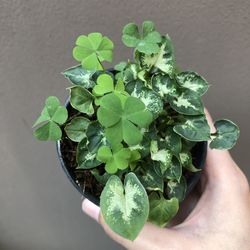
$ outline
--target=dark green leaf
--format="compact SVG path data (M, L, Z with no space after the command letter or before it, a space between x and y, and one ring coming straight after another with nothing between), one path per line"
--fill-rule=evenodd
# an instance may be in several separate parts
M169 180L167 184L167 189L168 197L171 198L176 198L180 201L179 202L183 201L183 200L185 197L187 186L186 180L185 177L181 177L180 181L179 182L176 180Z

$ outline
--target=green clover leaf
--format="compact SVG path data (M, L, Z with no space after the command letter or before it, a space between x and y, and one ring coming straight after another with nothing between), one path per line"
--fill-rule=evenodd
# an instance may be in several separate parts
M55 141L61 139L62 134L61 129L59 126L65 123L68 117L68 113L66 108L65 107L60 105L60 102L57 97L53 96L49 96L46 100L45 102L45 106L42 111L41 114L34 124L33 127L37 126L38 124L46 122L46 123L34 131L34 135L37 139L42 140L44 141L49 140Z
M129 47L133 47L140 52L147 54L151 54L158 53L160 49L159 44L160 43L162 39L160 34L156 31L155 32L155 27L153 23L150 21L144 21L142 27L143 31L141 35L139 32L138 26L134 23L130 23L126 25L123 29L123 31L122 40L125 45Z
M101 33L91 33L87 36L83 35L81 35L77 38L76 43L77 46L73 49L73 56L77 61L81 62L83 68L87 70L103 70L103 68L101 64L102 61L106 61L111 62L112 60L112 55L113 43L108 37L104 36L103 37Z
M91 115L94 113L93 103L94 97L88 90L80 86L74 86L67 89L71 90L70 91L70 103L72 107L81 112L86 114Z
M109 174L113 174L117 172L118 169L123 170L127 168L129 163L129 160L131 156L131 150L127 148L123 148L122 144L118 144L114 146L112 146L112 151L109 146L104 146L100 147L97 153L97 160L102 161L100 162L106 163L105 165L105 169Z
M97 116L98 120L105 129L105 133L108 140L113 144L117 144L123 140L129 145L135 145L139 143L142 139L142 133L139 128L147 128L152 121L153 118L151 112L145 109L144 103L138 99L134 97L128 96L123 104L119 97L112 93L108 94L101 98L100 103L100 107L97 112Z

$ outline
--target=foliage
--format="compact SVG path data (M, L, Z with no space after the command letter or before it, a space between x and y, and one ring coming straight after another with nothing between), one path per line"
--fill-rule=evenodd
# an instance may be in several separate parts
M66 69L63 74L71 83L70 87L69 110L75 111L68 116L66 107L60 105L59 100L53 96L48 97L41 114L33 126L41 125L34 132L34 136L40 140L70 140L76 147L76 152L72 153L77 163L77 171L87 171L100 185L104 186L100 199L100 206L104 219L113 231L130 240L134 240L147 220L159 226L165 226L175 215L178 211L180 202L185 198L189 184L186 177L193 175L201 170L195 163L192 153L192 149L199 141L210 141L210 149L229 149L234 146L239 136L239 129L236 124L228 120L220 120L215 122L216 131L211 133L204 111L202 97L209 88L209 84L202 76L192 71L182 71L177 67L172 42L168 35L161 35L155 29L155 25L150 21L144 21L141 32L136 24L130 23L125 26L122 33L122 40L125 45L134 49L134 60L123 61L114 66L114 70L105 69L101 62L105 61L112 62L113 41L99 33L92 33L79 36L76 41L76 46L73 50L73 57L82 64Z

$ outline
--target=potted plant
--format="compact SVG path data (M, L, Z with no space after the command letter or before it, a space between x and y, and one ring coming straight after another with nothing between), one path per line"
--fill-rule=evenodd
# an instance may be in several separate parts
M199 177L205 161L207 140L211 149L229 149L234 146L239 136L239 128L232 122L225 119L215 122L216 133L210 133L210 129L205 116L201 97L208 89L208 82L196 73L191 71L181 71L176 65L172 43L168 35L162 35L155 30L154 24L150 21L144 21L141 30L132 22L123 27L122 40L125 45L134 49L134 60L119 63L111 69L104 68L103 61L112 62L113 41L99 33L78 36L73 52L73 57L81 64L65 70L63 74L72 84L69 88L69 98L65 106L61 105L57 97L51 96L46 99L44 107L34 126L40 125L34 132L34 136L40 140L48 140L57 141L58 154L63 168L75 187L87 197L100 206L104 219L113 231L130 240L134 240L147 220L162 227L178 212L179 204L196 183Z

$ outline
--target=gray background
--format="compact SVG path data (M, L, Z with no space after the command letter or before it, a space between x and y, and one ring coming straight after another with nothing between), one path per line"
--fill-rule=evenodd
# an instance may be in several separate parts
M139 23L147 19L153 20L161 33L168 32L174 41L177 60L182 69L193 69L205 77L212 86L204 99L206 105L215 118L226 117L238 123L241 129L241 137L238 144L232 152L234 157L246 174L250 177L248 157L250 138L248 128L250 120L250 4L249 0L226 1L204 0L175 1L145 0L88 0L77 1L71 0L25 0L21 1L7 0L0 0L0 156L0 249L23 249L27 250L46 249L82 249L86 250L97 249L122 249L106 237L98 225L81 212L81 197L71 185L60 168L55 155L55 144L38 142L33 138L31 126L42 108L44 100L48 95L57 95L62 101L66 98L68 82L59 74L62 70L77 63L72 59L71 52L76 36L98 30L111 38L115 42L114 62L131 57L131 51L122 45L120 38L123 25L132 21Z

